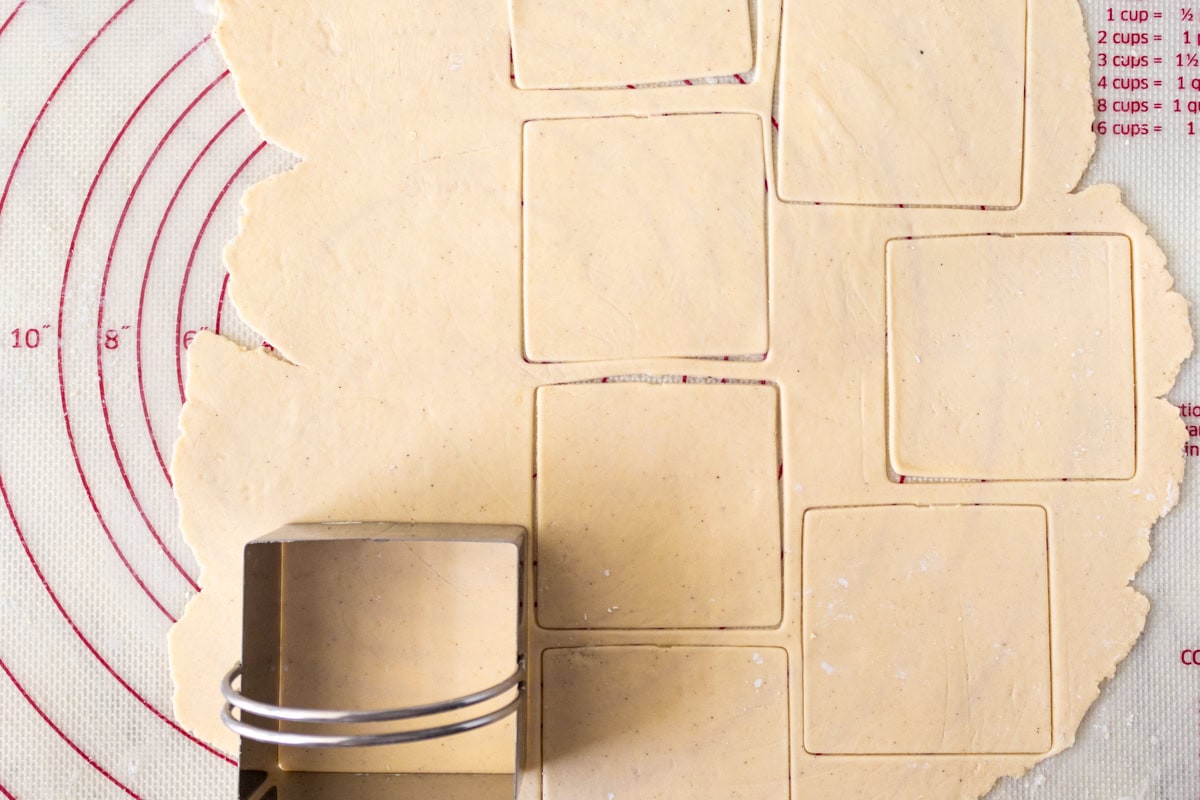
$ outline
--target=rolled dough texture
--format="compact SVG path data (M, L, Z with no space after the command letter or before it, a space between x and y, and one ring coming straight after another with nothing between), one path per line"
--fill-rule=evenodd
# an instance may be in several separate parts
M752 68L750 3L745 0L673 0L669 4L652 0L512 0L514 82L521 88L623 87L632 82L673 81L731 75ZM665 25L672 25L671 36L662 36Z
M583 706L545 702L577 686L617 687L646 677L643 660L612 657L599 684L543 667L543 653L568 667L599 648L637 645L667 648L663 663L699 647L779 654L769 664L787 670L788 782L746 797L971 798L1072 744L1080 720L1142 629L1148 601L1128 585L1149 553L1149 527L1177 502L1185 428L1165 396L1192 344L1185 303L1172 289L1163 254L1111 185L1073 192L1093 150L1087 45L1077 0L1044 0L1028 5L1024 61L1011 54L1010 2L962 5L951 37L936 18L858 41L810 2L761 0L757 9L753 70L741 81L624 90L521 90L510 77L511 10L504 0L311 0L222 0L218 36L251 117L269 139L302 155L301 165L250 190L242 232L226 254L237 309L287 360L205 334L189 350L188 398L173 467L186 536L204 565L203 588L171 635L177 714L184 724L231 753L238 743L219 723L218 681L239 653L241 547L287 521L358 519L507 523L527 526L540 546L535 500L543 481L557 480L560 507L584 499L580 488L539 473L534 454L556 431L538 422L537 388L634 375L675 383L682 394L704 382L774 385L780 466L754 489L780 498L779 614L759 614L762 586L718 580L708 566L684 571L713 582L710 595L638 582L635 629L591 627L573 619L595 599L619 606L604 587L541 615L555 626L530 629L530 711L521 798L543 797L543 764L559 797L601 796L629 763L604 757L609 743L543 741L543 731L578 731ZM544 222L522 176L526 123L539 120L717 114L757 117L740 155L763 143L767 239L766 358L719 360L720 352L662 352L658 344L723 339L705 314L648 314L644 295L613 352L592 356L546 333L541 353L606 359L533 364L524 354L528 305L538 291L521 233ZM974 361L941 340L939 370L972 369L954 388L992 422L978 437L944 438L934 420L903 404L936 384L897 393L912 342L947 331L960 297L945 269L986 272L1005 258L987 249L987 239L1069 233L1127 240L1129 290L1092 283L1075 302L1111 304L1105 346L1131 341L1129 368L1095 395L1052 391L1037 401L1047 437L1030 436L1011 388L1046 379L1072 389L1050 344L1013 359L985 325ZM896 652L895 628L875 619L828 620L807 605L805 524L814 509L847 509L854 536L839 545L854 571L828 573L832 592L868 567L914 507L938 507L916 540L895 543L910 558L945 562L930 578L882 569L880 582L852 584L855 619L878 609L906 621L902 598L959 590L962 614L944 597L927 599L938 623L901 626L918 665L960 655L970 674L942 665L960 692L951 702L875 706L870 720L804 703L805 696L837 697L805 676L837 678L850 646L820 643L818 664L805 663L818 621L879 653ZM806 149L789 90L815 78L822 65L793 60L805 41L804 25L828 28L821 45L846 63L820 74L822 92L844 100L880 69L902 69L926 112L909 122L953 117L952 147L991 140L1020 148L1019 182L1008 150L931 160L928 138L898 137L881 128L865 151L895 168L875 181L843 169L846 139L891 113L887 91L806 123L841 122ZM1045 521L1047 621L1038 628L1027 608L1007 609L1004 581L964 539L957 507L1041 508ZM993 65L1024 64L1021 127L959 111L992 105L995 76L939 83L947 74L898 51L930 36L940 66L969 62L974 35L993 36ZM960 266L921 261L936 280L891 296L893 312L927 318L889 318L889 247L968 236L984 238L978 258ZM756 402L699 430L690 415L642 415L666 429L624 431L632 460L670 472L672 454L633 452L639 441L736 436L734 420L760 406ZM1013 299L1046 287L1032 278L980 319L999 314L1030 343L1051 342L1069 308L1048 319L1044 304ZM702 209L660 243L662 259L686 252L700 273L713 267L703 237L718 220ZM656 726L645 745L703 759L712 773L739 775L739 749L694 747ZM1047 476L1089 426L1121 425L1092 465ZM1017 647L1010 671L985 616L1032 642L1048 640L1049 682L1036 676L1034 649ZM1015 718L985 676L990 673L1035 697L1048 685L1046 715ZM628 796L704 797L651 762ZM700 604L718 595L750 625L670 630L654 620L718 618ZM595 510L626 503L617 467L590 473L586 501ZM606 140L632 177L662 173L657 148ZM1002 515L987 544L1024 536L1010 558L1028 568L1036 550L1025 520ZM715 709L735 708L745 685L698 679L695 689ZM596 202L587 229L619 253L614 203ZM620 283L630 260L574 277L573 291ZM910 714L913 735L884 747L855 729L876 722L903 735ZM708 479L680 486L671 502L703 509ZM682 47L675 18L655 18L644 35ZM737 192L721 218L760 215L762 200ZM628 401L610 382L592 389L619 421ZM849 697L896 678L865 664ZM587 518L566 535L592 569ZM906 480L892 469L911 462L943 480ZM636 737L634 717L607 721L609 735ZM583 439L595 420L580 412L565 435ZM909 14L937 15L942 4L905 2ZM1048 267L1070 274L1072 256L1057 253ZM673 558L704 559L712 548L677 551ZM733 524L720 535L764 541ZM776 101L793 114L775 133ZM1001 740L980 733L1016 719ZM923 744L946 724L945 746ZM539 601L535 571L524 605ZM1004 480L979 481L996 462ZM824 737L840 754L814 755ZM681 474L701 474L700 466L679 461ZM889 329L909 337L889 346Z

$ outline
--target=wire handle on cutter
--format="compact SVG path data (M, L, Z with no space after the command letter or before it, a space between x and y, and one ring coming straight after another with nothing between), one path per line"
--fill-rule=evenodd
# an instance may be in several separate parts
M454 735L486 726L513 714L523 701L525 690L525 661L521 657L514 672L504 680L483 690L451 699L423 705L374 711L353 711L297 708L275 705L246 697L232 686L241 676L242 666L239 662L226 674L221 684L221 691L226 701L221 714L223 723L241 737L270 744L299 747L345 748L379 746L417 742ZM468 719L446 724L414 729L368 734L328 734L282 731L235 717L234 709L263 719L314 725L380 723L425 718L481 704L501 696L514 688L518 691L512 701L499 709Z

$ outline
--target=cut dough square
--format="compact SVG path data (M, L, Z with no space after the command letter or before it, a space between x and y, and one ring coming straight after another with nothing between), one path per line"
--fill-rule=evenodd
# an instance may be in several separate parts
M548 650L543 654L542 701L543 799L548 800L595 798L698 800L785 800L789 798L787 652L776 648L614 646L593 648Z
M753 68L751 21L747 0L672 0L670 4L648 0L511 0L515 81L519 88L623 87L627 85L733 75Z
M819 754L1044 753L1051 745L1049 604L1046 511L1027 506L926 507L895 506L811 510L804 517L803 571L804 719L805 750Z
M779 194L786 201L841 203L1015 206L1020 201L1023 146L1026 31L1026 0L998 0L967 4L941 0L806 2L786 0L778 104Z
M282 553L280 636L280 703L294 707L367 710L412 706L449 699L494 685L511 673L517 657L518 549L505 543L360 540L287 543ZM328 749L281 748L280 767L285 770L328 772L461 773L513 773L516 753L516 722L511 718L456 737L385 747ZM494 704L439 721L450 722L492 709ZM344 729L348 734L380 731L361 727Z
M782 606L776 388L757 385L610 383L544 387L537 392L536 549L539 623L549 628L676 628L769 627L780 623Z
M568 361L667 356L715 356L765 353L768 345L763 132L759 117L741 114L700 114L634 118L629 117L530 122L525 126L524 265L527 356L533 361Z
M1006 236L973 236L894 241L888 247L888 351L891 466L896 473L906 476L993 479L1130 478L1135 468L1135 410L1130 240L1119 236Z

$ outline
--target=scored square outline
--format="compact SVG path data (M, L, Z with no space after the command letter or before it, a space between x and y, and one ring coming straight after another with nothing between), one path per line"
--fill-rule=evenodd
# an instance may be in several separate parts
M1133 480L1137 477L1140 451L1138 384L1137 290L1133 276L1136 269L1136 255L1133 242L1127 234L1120 232L1088 231L1036 232L985 232L972 233L895 237L885 240L883 251L884 294L883 327L885 341L884 368L884 463L888 481L895 484L943 482L966 483L992 483L1087 482L1098 481L1121 482ZM893 463L892 431L894 426L892 415L892 399L890 389L892 374L892 345L889 335L891 316L891 249L895 243L902 242L957 238L977 238L989 236L1017 238L1076 237L1122 238L1129 247L1131 316L1130 334L1133 377L1133 461L1131 473L1127 476L1056 478L978 478L949 476L927 477L902 475L895 471Z
M696 356L639 356L615 358L561 359L535 360L529 356L529 317L526 217L527 129L530 123L568 121L620 119L638 116L628 113L532 118L521 121L520 200L519 251L520 267L520 351L522 360L528 364L580 364L616 361L639 361L673 359L685 359L697 361L723 361L738 357L759 355L764 362L770 354L773 344L773 257L774 241L771 224L772 209L768 196L763 203L763 264L762 279L765 286L765 306L764 313L766 330L765 351L760 354L731 353ZM758 117L763 138L762 147L764 182L771 183L771 158L765 118L752 112L738 111L730 114ZM652 117L698 116L721 115L725 112L711 110L674 112L650 115Z
M545 740L544 732L545 720L545 656L554 651L591 650L609 648L656 647L666 650L675 647L694 649L704 648L723 649L778 650L783 654L785 670L784 707L788 735L785 744L787 756L787 773L789 792L795 784L794 762L796 756L792 734L795 729L796 720L793 715L793 709L797 701L793 687L793 676L802 672L802 665L800 670L793 670L792 655L787 646L779 644L746 645L738 643L698 643L692 642L664 644L640 639L621 643L560 645L544 647L538 655L539 698L543 702L536 708L539 749L539 768L536 773L540 798L544 792Z
M769 157L773 164L775 178L774 182L776 199L781 203L790 205L901 208L938 208L989 211L1015 210L1021 206L1025 199L1025 176L1027 163L1029 115L1029 85L1031 50L1030 44L1031 32L1030 8L1032 0L1026 0L1022 93L1021 158L1016 202L1012 205L972 205L892 203L869 203L790 199L784 195L783 186L780 180L782 159L780 116L780 106L782 95L783 57L784 41L786 37L788 8L795 4L796 0L780 0L782 7L780 18L780 30L777 43L776 70L772 95L771 116L772 123L771 140L772 153Z
M795 693L801 713L797 725L793 725L793 731L801 741L801 749L807 756L858 759L876 759L918 757L929 760L951 759L955 760L1003 757L1044 756L1054 751L1056 740L1057 724L1055 718L1055 638L1054 609L1053 570L1054 562L1049 511L1045 506L1034 503L986 503L977 505L993 508L1031 508L1042 510L1046 561L1047 635L1048 643L1047 654L1049 701L1048 705L1049 745L1044 751L1033 753L857 753L850 754L820 753L809 750L807 742L807 722L809 710L804 700L808 665L804 622L807 615L802 606L799 622L800 634L801 667L795 673L798 688ZM926 508L959 507L952 504L940 503L921 504L913 503L878 503L863 505L817 506L805 508L801 516L800 569L801 598L806 587L804 563L807 552L807 537L810 512L886 508Z
M506 0L508 25L508 41L509 45L508 62L509 87L520 92L566 92L579 91L584 92L660 88L666 87L687 89L696 86L706 86L715 83L738 84L748 87L757 85L760 79L762 53L764 0L747 0L750 26L751 63L747 69L737 73L701 77L685 76L666 81L631 83L615 83L596 86L564 87L560 86L544 87L521 87L516 80L516 39L513 0Z
M777 503L777 533L780 552L779 566L780 586L777 621L769 625L755 626L728 625L656 627L575 627L550 626L542 622L540 602L541 597L539 553L541 536L538 515L538 480L540 473L541 430L538 419L542 390L555 387L585 385L620 385L624 383L675 383L672 376L648 376L664 380L646 380L643 376L629 376L543 384L536 387L533 408L533 473L531 497L531 570L529 578L533 595L533 620L540 629L550 631L595 632L599 633L671 631L699 632L729 630L780 631L786 623L785 598L789 568L786 556L785 527L786 495L781 479L776 479ZM718 384L732 386L747 385L772 387L775 400L775 445L776 459L781 475L785 467L782 434L782 394L778 382L764 380L716 379L695 377L691 382L700 385ZM686 386L689 382L689 376L682 376L680 383Z

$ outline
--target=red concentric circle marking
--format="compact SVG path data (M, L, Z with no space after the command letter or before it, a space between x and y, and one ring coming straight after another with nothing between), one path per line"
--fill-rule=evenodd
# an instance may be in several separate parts
M138 104L120 129L104 156L86 193L72 236L64 268L64 288L73 264L77 241L96 188L114 153L132 124L152 97L173 73L211 37L205 36L181 56L156 82ZM156 543L172 565L194 590L199 591L198 585L182 566L168 548L149 518L132 487L126 468L115 443L104 390L102 366L99 371L100 401L106 430L121 478L138 512ZM99 365L102 350L100 331L102 327L103 301L101 301L97 324L97 361ZM87 483L77 457L75 462L86 487ZM107 263L102 285L108 281L108 267ZM72 438L68 418L68 436ZM62 372L60 363L60 384Z
M221 321L230 277L227 271L223 279L216 310L214 331L219 335L221 332Z
M74 464L83 486L85 493L106 537L122 563L140 588L151 601L172 623L177 622L176 618L150 590L116 541L99 507L83 469L70 419L67 401L63 363L63 324L69 271L64 273L58 312L57 333L57 370L60 402L63 412L63 418Z
M0 493L23 550L43 587L58 611L76 636L96 660L122 687L145 707L190 741L233 766L235 761L184 730L169 717L154 707L131 686L104 658L78 627L51 587L40 567L21 529L3 481L0 478ZM134 0L126 0L87 42L61 76L36 116L19 149L0 196L0 216L3 212L17 171L32 139L48 109L67 80L89 50L122 14L133 4ZM117 781L70 739L41 709L24 690L6 665L0 663L4 671L25 699L54 731L94 768L132 796L138 797ZM0 33L4 32L25 4L22 0L0 27ZM60 304L59 341L59 375L61 387L61 367L62 329Z
M107 292L107 284L118 241L122 233L131 206L140 189L144 179L168 140L204 97L230 74L227 69L203 89L178 116L160 139L143 166L128 195L119 217L107 256L101 288L99 307L103 309ZM160 450L154 440L149 418L147 413L145 421L158 462L168 485L173 486L173 482ZM101 395L103 400L103 378L101 374ZM103 323L98 319L97 327L98 333ZM102 405L107 413L107 406L102 401Z
M65 387L63 366L64 315L67 292L67 280L69 272L65 271L60 296L56 332L57 371L64 422L73 459L87 497L112 547L137 584L156 607L174 623L175 618L149 589L117 543L104 519L83 471L70 420ZM47 110L71 74L94 44L122 13L131 6L134 0L127 0L86 44L63 74L42 107L24 140L8 177L3 195L0 195L0 216L3 211L14 178L29 144Z
M142 275L142 290L138 296L138 316L137 323L134 327L134 342L137 346L138 376L138 395L142 401L142 412L154 451L160 466L170 485L174 484L154 431L154 424L150 419L150 405L146 403L145 380L142 357L142 321L145 310L146 288L150 283L150 274L162 235L163 228L167 228L167 220L174 209L176 201L199 164L225 132L247 111L239 108L214 135L194 159L170 198L155 231L154 240L150 244L150 254L146 256L146 265Z
M135 0L126 0L83 47L59 79L38 113L19 149L6 181L3 191L0 195L0 215L2 215L16 173L32 138L50 106L67 80L90 49L117 19L132 5ZM5 23L5 29L21 7L17 8Z
M0 495L23 550L38 579L58 611L75 635L96 660L119 684L126 691L148 710L186 738L205 750L230 764L236 765L237 762L180 727L174 720L154 706L118 673L99 652L93 643L87 638L68 613L46 578L31 550L21 527L1 475L0 478Z
M226 131L247 112L240 107L212 137L192 162L170 198L154 236L154 242L150 247L150 254L146 259L146 268L142 275L142 293L138 298L137 344L138 350L138 394L142 399L142 410L150 430L150 439L158 453L158 446L154 433L154 426L150 425L150 410L146 402L145 382L142 371L142 315L145 310L146 287L150 282L150 271L154 265L154 258L158 248L158 241L177 200L200 163ZM199 236L192 247L191 257L187 259L187 265L184 271L184 289L180 289L179 298L179 314L184 313L184 290L187 286L187 277L192 269L192 261L196 256L196 248L199 244ZM184 402L183 380L180 372L179 359L179 324L176 320L175 329L175 369L180 375L180 402ZM218 200L223 197L232 182L245 166L245 161L222 190ZM202 236L212 214L212 209L199 231Z
M2 36L18 13L26 3L27 0L21 0L0 26L0 36Z
M137 583L157 607L170 619L175 619L149 590L119 547L103 519L90 487L83 475L81 464L72 434L67 409L62 365L63 315L66 293L66 274L60 296L57 332L57 355L60 395L67 432L74 460L88 498L110 543ZM91 48L108 29L132 4L135 0L126 0L82 48L59 79L36 116L20 147L6 181L3 192L0 196L0 216L3 213L13 181L30 143L47 111L70 76Z
M218 207L225 197L232 185L249 165L267 147L267 142L263 141L241 162L226 182L209 208L193 244L184 272L177 310L175 335L176 371L180 398L181 402L186 402L186 397L182 369L182 319L184 302L192 269L199 246ZM218 309L223 302L225 287L229 275L226 273L222 286ZM218 310L217 329L219 333L220 310Z
M2 659L0 659L0 668L25 700L53 731L96 771L131 797L143 800L140 796L127 786L118 780L78 745L51 719L17 679Z

